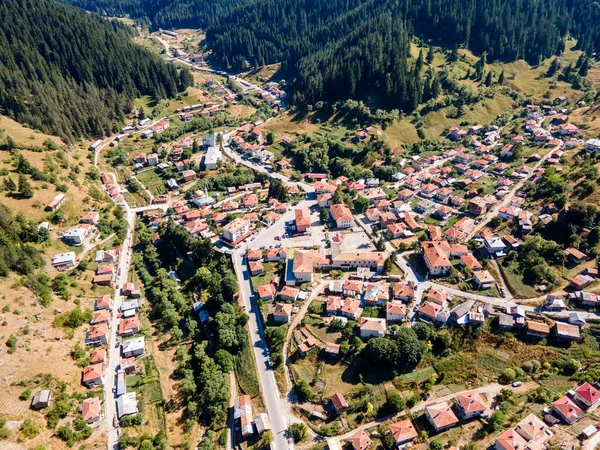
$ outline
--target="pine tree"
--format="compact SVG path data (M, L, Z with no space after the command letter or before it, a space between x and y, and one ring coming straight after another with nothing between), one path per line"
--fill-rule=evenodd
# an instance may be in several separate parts
M492 73L491 69L487 74L486 78L485 79L485 83L484 81L485 86L491 86L493 82Z
M498 84L503 85L505 81L505 73L503 69L498 79Z
M24 174L20 174L19 176L18 183L18 190L21 195L25 198L29 198L33 197L33 190L31 185L27 180Z
M560 68L560 64L558 58L555 57L549 67L546 73L546 77L552 77L557 73Z
M4 189L10 192L14 192L17 188L16 184L15 183L10 177L6 177L4 180L3 185L4 185Z
M432 64L434 60L434 51L432 46L430 46L426 57L426 60L428 64Z

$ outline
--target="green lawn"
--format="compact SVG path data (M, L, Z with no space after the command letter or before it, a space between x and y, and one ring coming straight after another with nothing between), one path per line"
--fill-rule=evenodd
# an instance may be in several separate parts
M253 398L260 396L260 390L255 363L252 353L252 349L250 345L246 345L242 351L235 356L234 363L234 368L238 384L241 391Z
M539 295L533 286L526 284L521 274L517 273L518 266L516 262L512 262L506 265L502 262L499 266L507 283L508 287L515 297L520 298L534 297Z
M264 269L262 274L252 277L252 283L255 290L259 286L265 285L270 282L275 272L276 267L276 263L266 262L262 264Z
M137 173L136 178L154 195L159 195L167 193L167 189L164 181L157 172L156 170L151 169Z

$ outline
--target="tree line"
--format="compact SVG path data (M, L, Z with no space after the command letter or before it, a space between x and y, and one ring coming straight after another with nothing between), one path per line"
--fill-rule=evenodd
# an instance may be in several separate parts
M133 106L133 99L147 94L158 100L174 96L193 82L190 71L164 63L160 58L132 42L133 30L121 23L106 20L52 0L5 0L0 5L0 21L4 24L0 30L0 106L5 114L20 122L70 141L82 137L97 137L111 133Z

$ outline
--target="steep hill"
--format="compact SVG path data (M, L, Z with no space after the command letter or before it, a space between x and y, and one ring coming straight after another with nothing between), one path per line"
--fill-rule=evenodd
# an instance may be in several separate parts
M108 133L131 107L133 99L142 95L149 95L159 99L173 96L192 83L190 72L166 64L154 55L131 42L131 29L125 26L50 0L6 0L0 3L0 21L3 25L0 29L0 107L3 113L18 121L69 140L85 136L99 136Z
M377 91L389 107L397 107L410 111L422 100L424 81L417 78L406 53L411 36L423 37L450 49L463 46L480 55L486 52L488 60L510 61L523 59L532 64L564 51L567 35L579 39L579 47L589 55L600 49L600 28L589 26L590 18L600 18L600 6L593 0L503 0L260 0L228 0L224 2L208 0L64 0L98 12L126 14L145 18L154 27L196 26L207 29L206 42L216 63L226 69L237 70L280 62L285 76L295 80L293 101L299 103L353 97L359 92Z

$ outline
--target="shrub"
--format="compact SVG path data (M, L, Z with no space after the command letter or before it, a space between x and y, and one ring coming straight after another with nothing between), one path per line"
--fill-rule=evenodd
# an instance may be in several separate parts
M19 396L19 400L24 401L28 400L30 398L31 394L31 390L30 388L26 388Z

